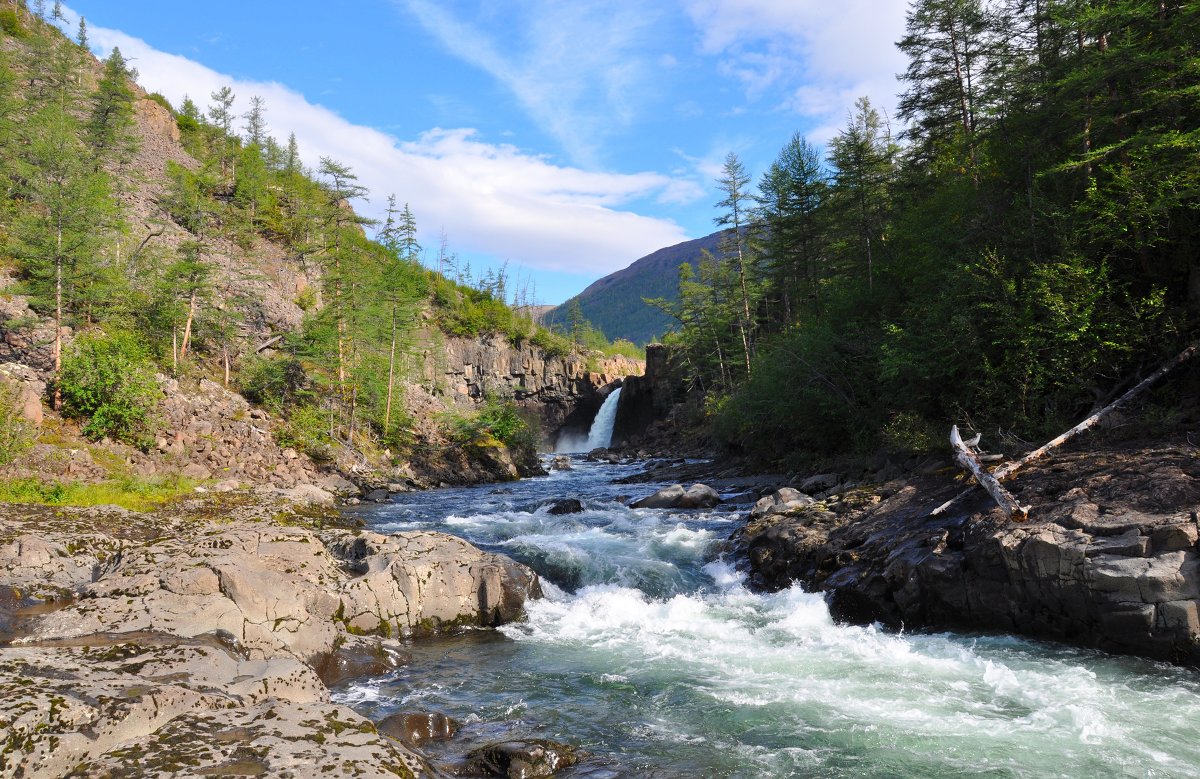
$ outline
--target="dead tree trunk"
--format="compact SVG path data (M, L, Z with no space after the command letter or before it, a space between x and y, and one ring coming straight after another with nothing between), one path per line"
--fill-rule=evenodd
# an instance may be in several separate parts
M1073 438L1093 427L1108 414L1126 404L1154 384L1164 376L1196 355L1200 348L1200 344L1192 344L1178 355L1161 366L1155 371L1111 403L1088 417L1074 427L1015 461L997 469L991 476L998 482L1008 478L1030 463L1036 461ZM931 516L939 515L971 494L971 490L966 490L932 511Z
M991 496L996 503L1015 521L1025 521L1028 517L1029 507L1022 507L1016 500L999 482L994 475L986 470L974 452L964 442L956 425L952 429L950 435L951 442L956 451L956 460L974 475L975 479Z

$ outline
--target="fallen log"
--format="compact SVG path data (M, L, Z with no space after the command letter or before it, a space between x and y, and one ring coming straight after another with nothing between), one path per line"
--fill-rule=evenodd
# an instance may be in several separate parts
M1073 438L1093 427L1108 414L1129 402L1164 376L1196 355L1200 348L1200 344L1192 344L1111 403L1090 416L1072 428L1017 460L996 469L991 475L997 482L1005 480L1030 463L1036 461ZM973 490L967 489L932 511L931 516L939 515L970 495Z
M277 343L285 337L281 334L273 337L257 347L254 353L260 353Z
M998 505L1015 521L1025 521L1028 517L1029 507L1020 505L1011 493L1002 486L993 474L986 470L978 457L963 440L956 424L950 432L951 445L955 448L957 461L974 475L975 479L989 494Z

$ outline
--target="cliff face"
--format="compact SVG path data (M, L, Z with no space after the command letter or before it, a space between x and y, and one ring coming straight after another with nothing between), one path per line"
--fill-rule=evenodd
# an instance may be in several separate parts
M627 377L641 375L645 367L641 362L622 357L589 361L579 356L554 356L527 342L515 347L501 335L486 335L476 338L440 338L429 335L429 345L421 350L423 376L431 394L454 406L469 408L483 402L488 396L511 397L517 405L535 415L541 421L544 437L550 440L564 428L587 428L611 386Z
M651 344L646 347L647 356L644 374L640 376L632 376L623 383L623 390L619 400L613 435L613 445L631 444L647 434L654 424L667 419L673 406L683 398L683 387L671 363L669 348L660 344Z

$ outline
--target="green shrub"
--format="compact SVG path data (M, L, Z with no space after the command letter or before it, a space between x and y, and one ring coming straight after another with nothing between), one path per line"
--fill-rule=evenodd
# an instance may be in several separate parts
M450 438L461 445L491 437L513 449L529 448L536 449L539 433L535 422L525 416L516 405L508 400L489 398L476 410L467 414L450 413L444 420Z
M18 396L9 384L0 382L0 466L9 464L18 456L31 447L34 439L34 430L32 425L25 420L17 406Z
M275 438L281 446L293 448L306 454L317 461L330 461L333 457L333 447L329 432L329 418L319 409L310 405L300 405L291 410L285 424L276 429Z
M115 505L136 511L151 510L179 497L192 493L197 485L195 481L179 476L145 478L129 476L96 483L47 481L36 478L28 478L0 481L0 502L28 503L58 506L78 506Z
M173 115L175 114L174 109L169 101L165 96L158 92L154 92L147 94L147 98L165 108Z
M0 10L0 29L3 29L4 33L15 38L22 38L26 37L26 32L15 9L6 9Z
M154 370L140 341L130 333L90 333L79 336L64 354L60 384L65 415L88 420L83 428L83 433L94 440L108 436L146 449L152 442L155 423L153 411L161 394L154 377Z
M255 357L241 369L238 381L238 388L242 395L252 402L262 406L278 414L286 408L297 404L309 391L310 381L302 363L294 357L261 358Z

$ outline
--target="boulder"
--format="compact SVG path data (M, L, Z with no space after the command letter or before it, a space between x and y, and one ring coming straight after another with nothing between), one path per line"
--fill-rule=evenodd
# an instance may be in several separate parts
M300 484L293 488L279 490L278 494L282 497L293 502L303 505L333 506L335 502L335 496L319 486L312 484Z
M387 489L380 488L372 490L365 495L363 499L369 502L380 503L384 503L388 502L390 495Z
M631 508L647 508L656 509L675 508L683 498L686 492L685 488L680 483L659 490L653 494L635 501L629 504Z
M710 508L722 502L719 493L711 487L701 484L694 484L686 490L677 507L687 509Z
M712 488L702 484L695 484L686 489L681 485L677 484L662 489L652 495L646 497L629 504L633 508L654 508L658 509L681 508L686 509L709 508L720 503L720 495Z
M826 490L832 489L841 483L842 477L836 474L827 473L809 476L801 481L798 485L800 491L807 494L812 494Z
M458 721L443 714L419 712L400 712L387 716L376 724L380 734L393 738L409 746L418 747L430 742L446 741L452 738L461 727Z
M555 456L552 462L552 469L558 471L564 471L571 470L572 468L571 458L566 455Z
M467 756L468 770L485 776L502 777L509 779L532 779L536 777L549 777L562 770L578 763L582 755L575 747L544 739L517 740L488 745L471 751Z
M539 508L546 507L546 512L551 515L563 515L579 513L584 510L583 504L577 499L569 498L558 499L542 504Z
M751 518L756 518L768 515L787 513L814 504L813 498L793 488L785 487L768 496L761 498L755 504L751 512Z

